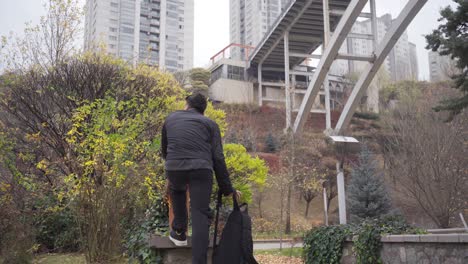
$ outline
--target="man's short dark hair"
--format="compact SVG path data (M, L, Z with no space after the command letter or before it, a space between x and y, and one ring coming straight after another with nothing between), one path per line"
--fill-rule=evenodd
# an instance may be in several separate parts
M186 97L186 101L190 109L191 108L192 108L198 111L199 113L204 114L205 111L207 107L207 99L203 94L197 93L195 93L191 95Z

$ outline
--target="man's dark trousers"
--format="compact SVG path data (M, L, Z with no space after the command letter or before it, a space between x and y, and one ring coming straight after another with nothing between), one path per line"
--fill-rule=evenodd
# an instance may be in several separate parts
M211 213L209 205L213 181L212 170L206 169L196 169L198 170L174 171L166 171L170 184L170 193L174 217L172 225L173 230L179 232L185 232L187 227L187 215L186 196L187 184L189 188L192 224L192 264L207 264L207 253L209 242L209 235L210 217Z

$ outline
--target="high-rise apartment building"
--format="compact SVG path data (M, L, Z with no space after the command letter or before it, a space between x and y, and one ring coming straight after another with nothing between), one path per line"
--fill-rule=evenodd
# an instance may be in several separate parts
M286 4L289 3L289 0L230 0L230 42L254 47L259 43L282 12ZM231 56L236 59L244 58L246 50L241 49L232 52Z
M186 70L193 67L194 23L194 0L86 0L85 42L84 46L86 50L92 50L103 46L108 53L133 63L138 61L152 65L157 65L170 71Z
M382 67L387 73L389 77L392 81L409 80L418 80L418 64L415 44L409 42L407 32L405 31L395 45L387 57ZM373 49L373 40L354 38L348 38L341 48L340 53L343 53L359 55L369 55ZM351 72L359 72L363 71L367 64L367 62L354 61L336 61L331 70L332 73L342 75ZM382 40L392 24L393 20L390 14L385 14L377 19L377 39L379 44ZM369 20L359 21L354 24L351 31L353 33L368 34L372 34L371 25L371 21Z
M410 65L411 75L415 81L419 79L419 68L417 56L417 51L415 43L409 42L409 46L410 50L409 49L410 61Z
M433 82L445 81L450 80L452 76L459 73L460 71L456 66L455 61L448 56L442 56L437 52L429 51L428 57L429 59L430 81Z

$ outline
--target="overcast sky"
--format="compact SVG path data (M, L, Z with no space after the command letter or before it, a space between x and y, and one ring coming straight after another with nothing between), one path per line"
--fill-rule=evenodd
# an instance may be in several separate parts
M229 44L229 0L195 0L195 33L194 62L195 66L206 66L209 62L209 58L224 47ZM414 20L408 29L409 40L417 45L420 76L421 79L428 79L429 75L427 52L425 49L425 40L423 35L429 33L438 26L439 10L443 7L452 3L452 0L429 0ZM40 16L44 14L44 10L42 5L45 0L0 0L0 35L7 35L10 31L19 32L23 30L25 23L29 21L35 23L39 21ZM395 18L408 0L376 0L378 15L389 13ZM84 3L86 0L80 0Z

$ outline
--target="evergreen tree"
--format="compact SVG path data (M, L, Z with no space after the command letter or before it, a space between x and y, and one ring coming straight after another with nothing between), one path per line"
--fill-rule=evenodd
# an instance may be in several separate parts
M266 151L270 153L271 153L275 152L278 148L276 139L274 137L271 132L267 135L265 142L266 150Z
M348 189L348 199L349 211L351 215L351 220L355 221L365 218L372 218L387 214L391 208L390 199L384 184L382 173L379 172L377 162L372 156L372 152L364 145L360 153L358 164L352 167L351 180Z

